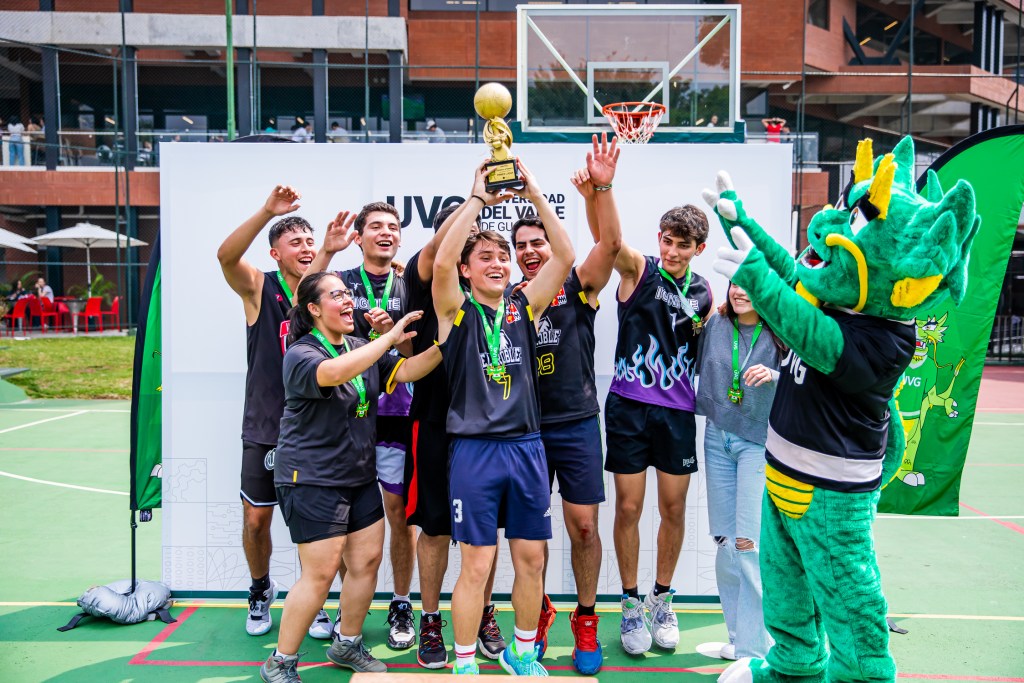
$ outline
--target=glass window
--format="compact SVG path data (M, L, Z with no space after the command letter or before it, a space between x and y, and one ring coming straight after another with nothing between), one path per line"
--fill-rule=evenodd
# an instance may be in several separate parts
M807 21L812 25L828 30L830 26L829 21L829 0L810 0L808 7Z

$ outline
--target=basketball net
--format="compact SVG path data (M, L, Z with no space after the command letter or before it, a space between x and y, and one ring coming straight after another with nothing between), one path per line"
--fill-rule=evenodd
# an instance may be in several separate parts
M601 110L615 131L620 143L639 144L645 144L650 140L666 111L666 107L662 104L650 102L625 102L606 105Z

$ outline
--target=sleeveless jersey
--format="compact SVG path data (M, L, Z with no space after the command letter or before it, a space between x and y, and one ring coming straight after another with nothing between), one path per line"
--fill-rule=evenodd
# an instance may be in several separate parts
M347 270L336 273L352 292L354 303L353 317L355 328L353 335L368 340L372 327L363 315L371 309L361 274L360 267ZM374 297L380 307L387 311L393 322L401 319L407 312L408 293L404 278L395 275L388 301L386 305L381 301L388 276L379 276L367 273L373 292ZM378 416L408 416L412 397L411 384L401 384L390 394L382 393L379 398ZM395 356L401 355L393 348L389 353Z
M462 305L450 334L441 349L448 378L451 400L447 418L447 432L454 436L494 438L514 438L538 432L540 428L540 408L537 375L537 338L532 313L525 296L519 292L505 299L505 315L501 322L501 343L499 355L508 376L500 383L489 378L485 371L490 359L483 326L475 306L467 299ZM489 323L496 312L483 305Z
M432 296L431 281L424 282L419 276L418 265L421 252L417 252L407 263L404 275L408 293L407 307L408 311L423 310L423 317L414 323L413 328L419 333L412 340L414 353L418 354L427 350L434 345L438 335L438 322ZM443 425L446 421L450 399L447 378L443 363L439 365L427 375L414 383L414 389L409 415L415 419Z
M537 335L537 348L541 411L541 424L546 425L589 417L600 413L596 387L594 362L596 309L589 304L574 266L560 290L540 319Z
M242 439L261 444L277 444L280 420L284 409L284 390L282 380L282 360L284 355L289 324L287 315L291 305L277 278L277 271L264 272L259 315L254 323L247 327L247 368L243 416Z
M781 363L779 384L770 414L765 458L779 471L799 481L829 490L852 492L872 491L879 488L889 425L889 401L913 354L916 338L914 321L895 321L827 308L822 311L839 324L843 337L843 350L834 370L828 375L806 364L792 351Z
M696 408L693 381L696 368L697 338L692 321L681 305L677 291L660 273L657 258L648 256L637 287L627 301L618 303L619 325L613 379L610 392L639 402L691 412ZM712 294L707 280L693 272L686 297L692 310L702 319L706 318L712 307Z

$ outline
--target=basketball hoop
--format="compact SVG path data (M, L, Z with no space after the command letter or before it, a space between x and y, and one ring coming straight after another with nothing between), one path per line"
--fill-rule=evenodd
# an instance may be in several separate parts
M644 144L649 141L666 111L665 105L652 102L624 102L605 105L601 110L615 131L620 143Z

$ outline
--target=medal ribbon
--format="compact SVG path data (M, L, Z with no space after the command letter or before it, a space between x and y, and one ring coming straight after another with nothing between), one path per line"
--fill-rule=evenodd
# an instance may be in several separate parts
M741 392L740 377L743 368L749 360L755 345L762 330L763 325L763 321L757 323L750 344L747 354L741 365L739 362L739 333L738 324L734 324L733 329L732 358L732 367L733 375L732 386L733 392Z
M356 389L359 399L356 413L358 417L365 417L369 407L369 403L366 398L366 390L364 381L360 373L350 380L352 386ZM315 328L311 330L311 335L315 337L327 351L332 358L336 358L340 355L334 347L318 329ZM351 350L347 339L343 338L343 342L347 354Z
M693 321L695 329L699 329L702 323L701 319L693 309L686 297L690 286L692 274L690 267L688 265L685 275L685 281L682 290L671 275L660 266L659 270L664 279L668 281L672 285L680 299L681 306L685 314Z
M293 294L284 277L280 270L276 272L278 281L280 285L287 297L288 304L291 305L293 298Z
M487 371L488 375L497 381L497 375L504 374L504 368L500 361L501 326L505 310L505 302L503 298L496 309L495 322L493 328L488 322L482 306L478 303L470 292L467 297L478 310L487 342L489 357L491 362Z
M381 306L378 305L371 282L363 266L360 266L360 274L366 293L370 309L381 307L386 311L394 281L394 269L390 269L389 273L382 296Z

